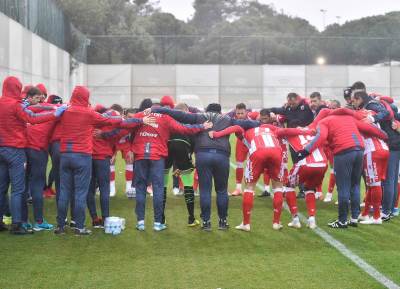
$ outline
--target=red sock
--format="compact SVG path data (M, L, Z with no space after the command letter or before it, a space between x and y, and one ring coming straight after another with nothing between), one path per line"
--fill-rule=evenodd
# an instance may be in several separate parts
M305 200L308 213L308 217L315 216L316 210L316 201L314 192L305 192Z
M254 191L246 190L245 190L243 194L242 206L243 218L243 224L245 225L250 224L251 212L253 207L254 199Z
M264 178L264 185L269 185L270 181L270 175L269 177L268 173L264 172L264 176L263 174Z
M331 171L329 180L328 191L329 193L333 193L336 181L335 174L334 175L333 171Z
M133 164L126 164L125 175L126 181L132 181L133 177Z
M115 167L116 166L112 165L110 167L110 181L115 181Z
M395 203L395 206L393 207L398 208L399 204L400 194L400 183L397 184L398 188L398 194L397 199Z
M282 210L283 202L283 195L282 191L275 191L274 193L273 204L274 214L273 219L273 223L280 223L280 218Z
M289 207L290 211L292 215L292 216L297 215L298 212L297 207L297 202L296 195L295 191L289 191L285 193L285 195L286 201Z
M182 190L184 189L184 187L181 176L178 176L179 189Z
M237 167L236 170L236 182L237 184L241 184L243 179L244 173L244 169L239 167Z
M373 215L374 219L376 219L380 218L380 208L382 200L382 188L379 184L379 186L374 186L370 188L371 194L371 201L374 211Z
M365 203L364 209L362 213L362 216L368 216L369 214L370 208L372 204L372 198L371 191L371 187L367 187L364 199L364 203Z
M198 189L198 184L199 186L198 180L198 176L197 171L195 171L194 176L194 180L193 187L194 191L197 191Z

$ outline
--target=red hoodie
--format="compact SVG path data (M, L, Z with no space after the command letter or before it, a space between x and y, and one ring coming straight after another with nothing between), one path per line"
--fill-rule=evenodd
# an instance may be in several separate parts
M93 154L93 130L95 126L100 126L118 124L121 122L121 118L106 117L94 111L89 105L89 90L83 86L76 86L72 94L70 102L70 106L64 113L60 121L60 127L59 129L61 133L60 146L60 152L65 153L69 153L71 152L76 153Z
M21 101L21 95L22 83L15 77L7 77L3 83L2 97L0 99L0 146L19 148L25 148L27 143L26 140L26 123L37 124L56 119L55 115L51 112L40 114L36 114L24 108Z
M37 150L43 150L47 151L52 134L57 122L55 119L54 121L50 121L45 123L34 125L29 125L28 123L27 130L27 147ZM46 106L49 108L56 109L56 106L44 103L40 106Z
M119 139L119 135L122 134L127 134L130 132L123 130L118 135L111 138L106 139L93 137L93 151L92 155L93 159L98 160L103 160L107 158L108 157L112 157L114 153L114 147L116 143ZM115 111L111 110L110 110L106 112L106 115L113 116L119 116L119 113ZM105 133L109 132L113 130L113 126L107 126L103 128L102 127L102 132Z
M387 139L387 135L382 131L374 126L360 121L351 116L345 115L331 115L319 121L317 128L317 133L311 142L304 148L309 152L322 145L327 141L334 154L335 155L347 150L357 148L364 149L364 144L363 139L360 133L361 132L366 135L373 136L383 139Z
M144 125L138 128L134 138L132 147L135 154L135 160L147 159L152 160L158 160L167 157L168 151L167 143L170 138L171 133L182 134L194 134L203 130L204 128L202 124L192 125L184 125L174 120L174 119L167 115L155 113L151 113L150 115L156 118L156 125L154 126ZM142 118L144 113L139 113L134 116L137 118ZM122 127L126 127L123 124Z

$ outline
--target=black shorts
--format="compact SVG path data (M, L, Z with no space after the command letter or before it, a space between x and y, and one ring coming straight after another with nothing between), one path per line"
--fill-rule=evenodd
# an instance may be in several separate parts
M175 169L182 171L186 171L194 169L192 158L192 150L191 145L187 142L178 140L168 141L168 156L165 162L165 169L170 169L173 165Z

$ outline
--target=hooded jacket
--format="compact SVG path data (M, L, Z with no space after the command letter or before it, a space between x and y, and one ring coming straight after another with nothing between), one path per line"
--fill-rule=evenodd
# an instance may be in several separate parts
M2 97L0 99L0 146L4 147L25 148L27 143L26 138L26 129L27 123L36 124L45 122L56 119L54 113L50 112L40 114L36 114L23 107L21 95L22 85L20 81L15 77L10 76L4 80L3 85Z
M70 106L63 115L60 121L59 128L56 130L61 134L60 143L60 153L76 153L93 154L93 130L95 126L101 126L117 124L121 123L121 117L116 117L104 116L94 111L89 105L89 90L83 86L76 86L72 94L70 102ZM54 137L52 139L54 142Z
M27 124L27 147L37 150L43 150L47 151L52 134L57 123L57 119L52 121L47 122L40 124L33 125ZM53 111L58 107L47 103L43 103L40 107L47 107L46 110L52 109ZM30 109L30 107L27 108Z

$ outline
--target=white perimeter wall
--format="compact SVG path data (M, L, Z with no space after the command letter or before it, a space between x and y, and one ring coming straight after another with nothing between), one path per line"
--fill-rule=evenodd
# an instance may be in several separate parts
M320 91L325 99L336 99L343 101L343 89L358 80L364 81L370 91L394 96L396 100L400 100L400 67L346 66L263 65L123 65L87 65L87 84L91 90L94 102L108 105L116 102L128 107L137 107L141 100L146 97L158 100L164 95L170 95L176 98L181 95L197 95L203 107L212 102L220 102L224 108L231 108L239 102L244 102L252 108L279 106L285 101L286 95L290 92L296 92L306 97L314 91Z

